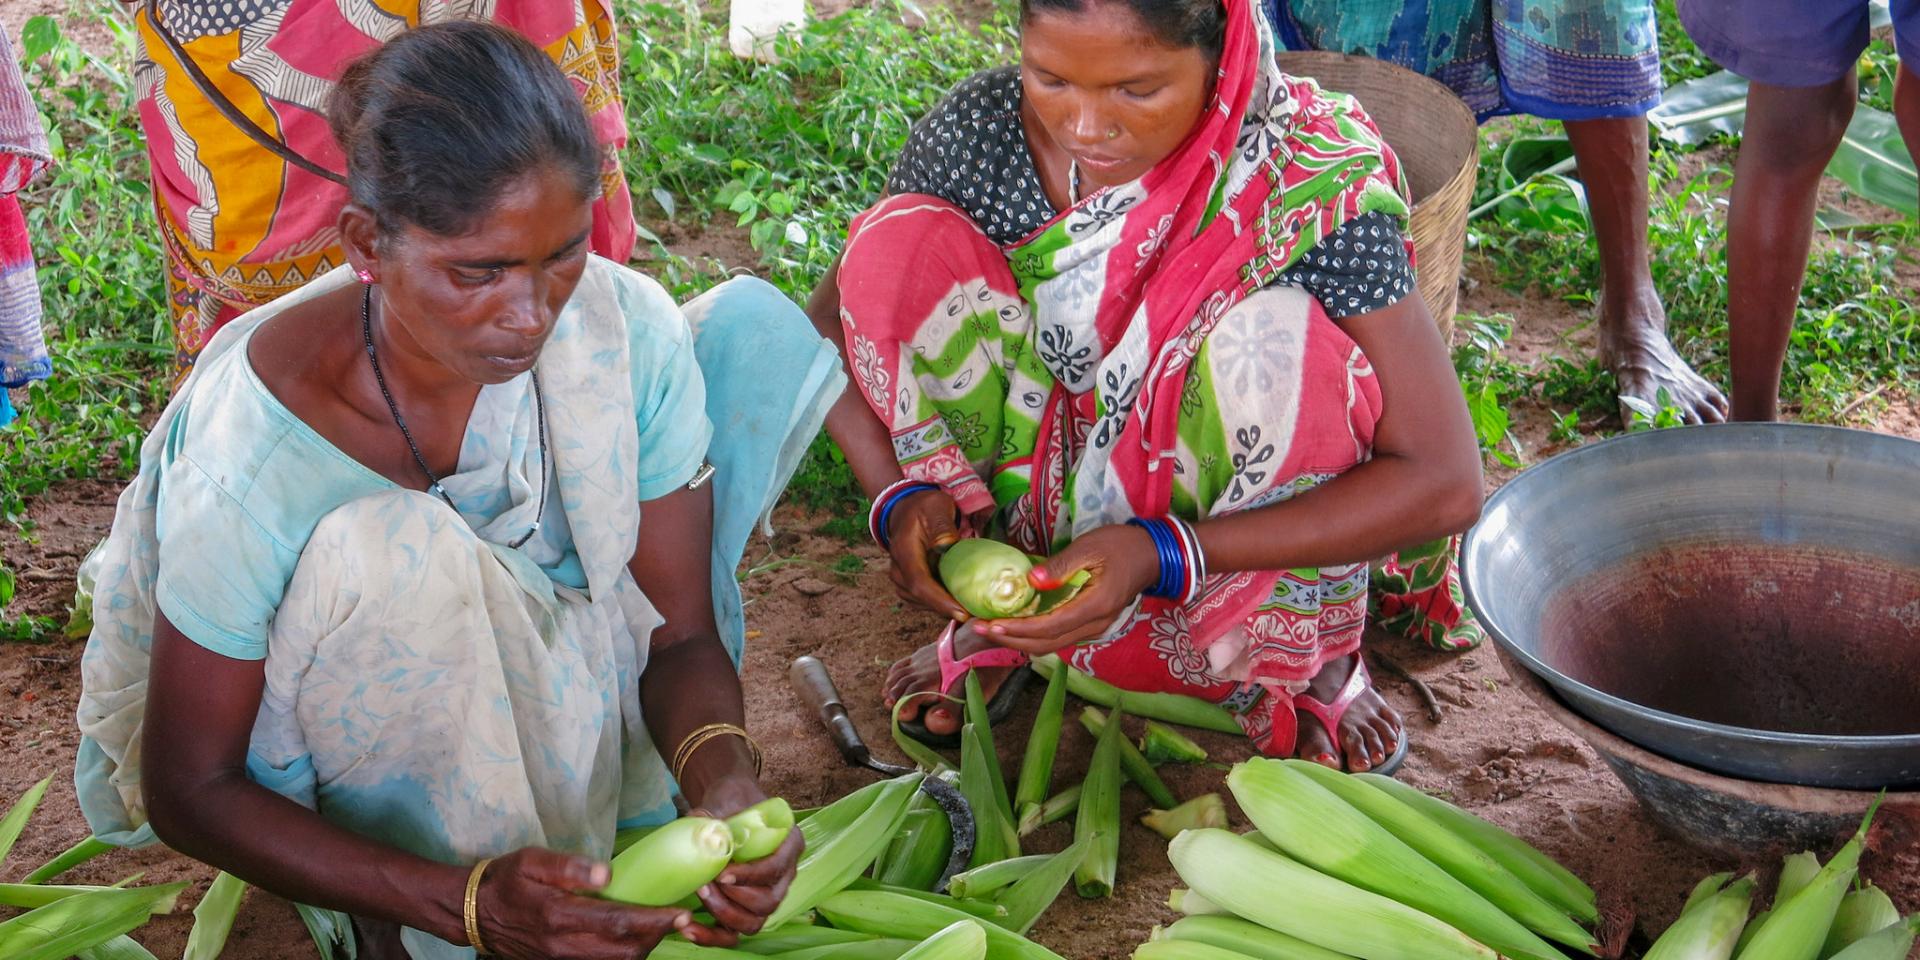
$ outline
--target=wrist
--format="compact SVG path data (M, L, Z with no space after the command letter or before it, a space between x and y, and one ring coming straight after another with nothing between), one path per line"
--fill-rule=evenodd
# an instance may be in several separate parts
M465 908L466 886L473 865L453 865L433 863L426 868L425 875L410 881L403 889L411 890L413 901L405 916L392 918L405 925L416 928L454 944L466 944Z
M768 798L757 777L749 769L729 771L686 792L686 797L690 806L724 819Z

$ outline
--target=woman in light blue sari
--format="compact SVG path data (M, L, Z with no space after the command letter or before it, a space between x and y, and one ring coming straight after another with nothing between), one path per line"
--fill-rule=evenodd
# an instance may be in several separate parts
M577 96L543 53L504 28L459 22L409 32L349 69L331 103L330 120L346 153L353 200L338 221L349 264L222 330L153 430L98 559L94 633L84 658L77 779L82 807L97 835L126 844L159 840L292 900L353 914L363 956L635 957L670 932L710 945L756 930L783 897L800 849L799 833L767 860L735 866L700 892L711 927L681 909L643 909L597 900L616 828L672 817L676 788L691 808L722 816L763 798L737 672L743 634L734 570L752 524L766 513L842 383L834 353L793 304L759 281L735 280L680 308L653 281L587 252L599 152Z

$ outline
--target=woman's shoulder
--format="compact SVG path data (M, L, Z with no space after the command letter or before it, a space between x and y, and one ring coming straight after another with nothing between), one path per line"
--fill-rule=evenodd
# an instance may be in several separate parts
M689 338L687 319L672 295L657 280L634 268L596 255L591 255L574 299L585 329L596 339L610 341L624 339L631 349L645 350L660 343L678 343ZM566 331L557 329L556 338Z

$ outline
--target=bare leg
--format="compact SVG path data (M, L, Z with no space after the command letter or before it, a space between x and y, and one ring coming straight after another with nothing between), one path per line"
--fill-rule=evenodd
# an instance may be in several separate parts
M1908 65L1903 63L1900 67L1897 76L1894 103L1894 111L1910 156L1920 159L1920 74L1916 74Z
M1667 316L1650 274L1648 239L1648 127L1644 117L1567 121L1565 125L1588 196L1600 256L1603 280L1600 304L1600 358L1614 373L1621 396L1639 399L1658 409L1660 392L1664 390L1670 403L1679 409L1687 422L1718 422L1726 419L1727 403L1721 392L1694 371L1673 349L1666 334Z
M1793 88L1751 83L1744 137L1736 163L1728 225L1729 322L1733 420L1777 420L1781 371L1807 263L1820 176L1837 147L1853 112L1857 81L1851 71L1843 78L1825 86Z
M1339 770L1366 772L1385 761L1397 748L1402 722L1397 712L1370 686L1351 703L1339 721L1339 744L1334 743L1318 717L1305 710L1298 711L1297 756ZM1310 683L1304 695L1325 703L1332 703L1358 664L1361 655L1357 650L1352 656L1326 663Z
M936 642L929 642L895 663L889 669L883 690L883 702L890 711L896 702L915 694L900 711L901 720L909 721L918 717L929 732L942 735L957 733L961 729L963 709L960 704L928 695L939 692L940 674ZM990 644L967 626L963 626L955 633L954 658L960 660L986 649ZM980 678L983 695L990 701L1014 668L981 668L975 669ZM954 688L946 693L957 697L963 693L957 680Z

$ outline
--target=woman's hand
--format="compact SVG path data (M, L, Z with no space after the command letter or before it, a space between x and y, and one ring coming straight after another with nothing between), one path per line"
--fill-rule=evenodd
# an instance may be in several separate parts
M796 872L798 859L804 847L802 834L796 826L774 853L760 860L730 865L713 881L696 892L700 900L726 932L742 935L757 933L784 899Z
M1116 523L1089 531L1029 574L1029 580L1037 590L1058 589L1078 572L1085 571L1091 578L1072 599L1046 613L1032 617L979 621L974 629L998 645L1038 655L1101 636L1119 614L1136 601L1140 594L1160 577L1158 560L1151 534L1139 527Z
M958 541L962 535L957 523L958 511L955 503L945 490L918 491L897 502L889 516L887 535L891 545L891 579L902 598L954 620L964 622L972 617L944 588L935 574L935 551Z
M804 844L800 831L796 827L773 854L756 861L732 864L696 893L714 918L727 931L741 935L757 933L784 898L793 879ZM757 780L747 777L730 777L705 788L690 815L724 819L768 798Z
M667 934L678 933L695 944L730 947L738 941L733 931L712 929L696 923L687 909L639 907L585 896L605 886L610 876L609 866L591 859L538 848L525 848L496 859L485 871L477 895L477 909L482 941L493 954L517 960L564 956L589 960L626 960L649 953Z

